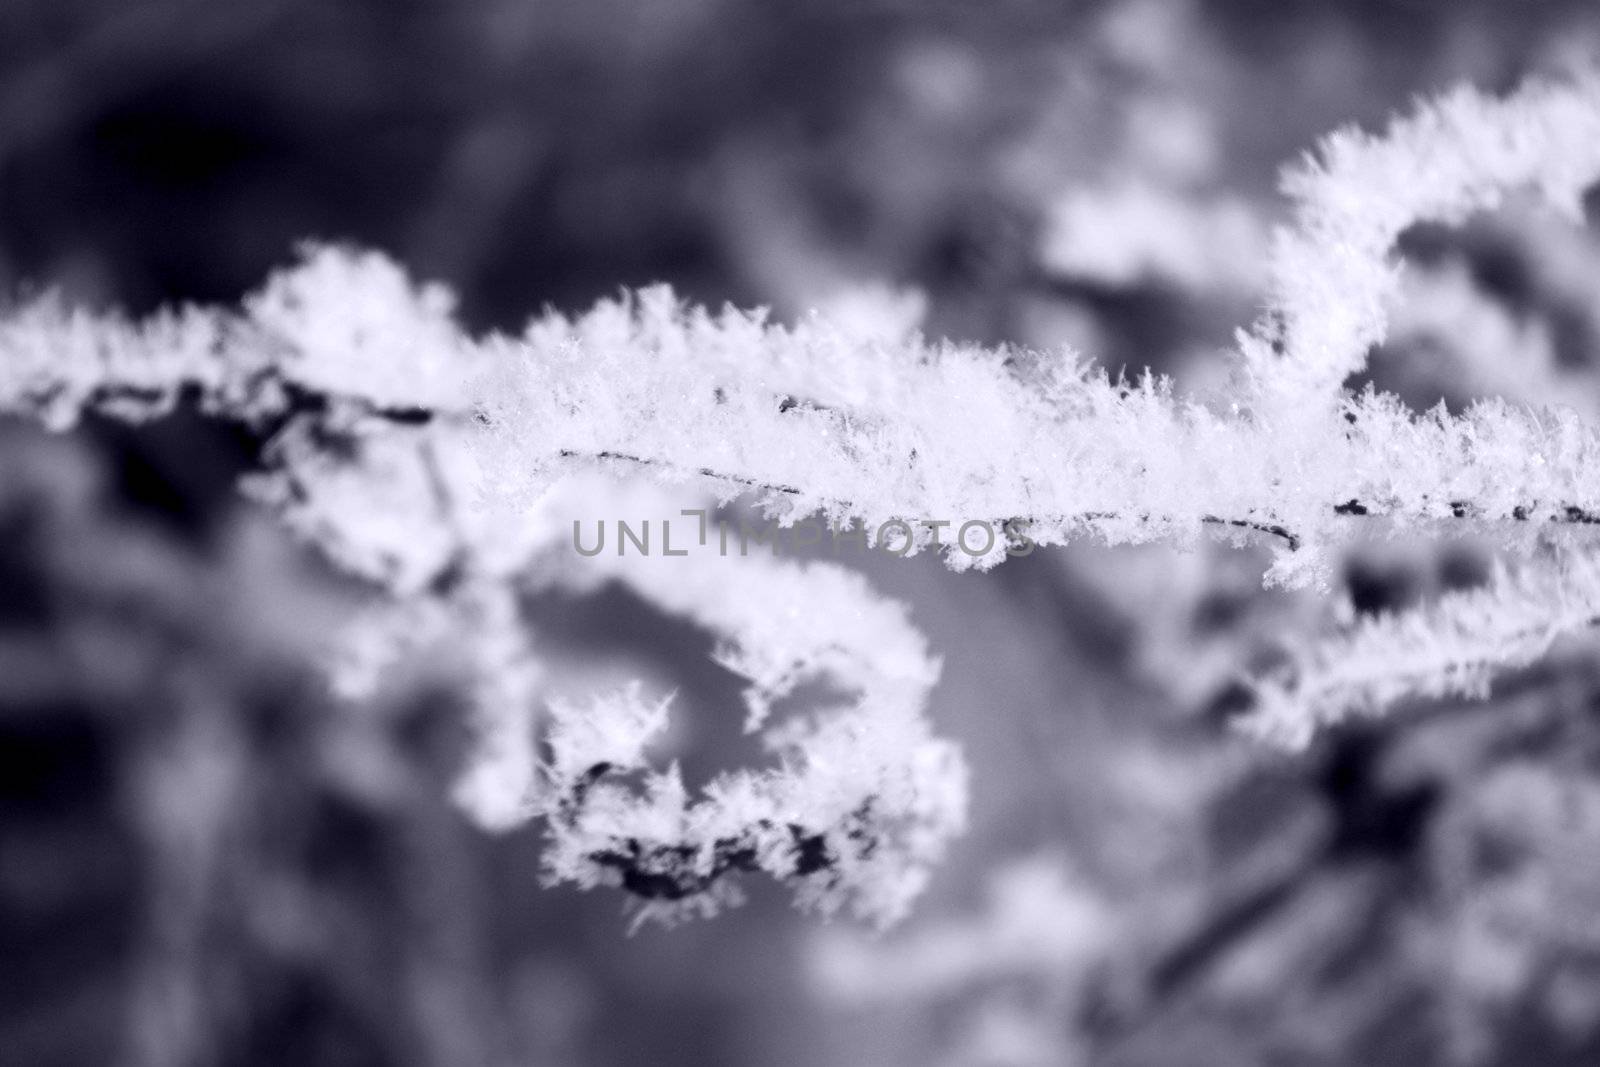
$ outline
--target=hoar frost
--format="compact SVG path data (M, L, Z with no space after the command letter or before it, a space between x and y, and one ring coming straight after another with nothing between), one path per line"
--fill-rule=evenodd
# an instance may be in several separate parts
M1072 356L929 341L910 330L914 297L778 326L759 313L689 307L662 286L602 302L578 317L545 314L516 336L465 334L446 288L416 284L380 254L315 245L236 309L187 308L134 322L41 298L0 314L0 407L65 430L86 410L131 420L160 416L186 395L204 412L248 422L266 436L265 467L246 486L296 533L387 593L329 658L336 686L354 699L374 693L393 666L426 649L448 649L466 679L479 742L456 798L489 827L544 819L551 880L623 886L660 919L707 913L736 897L735 874L761 871L793 885L801 904L889 923L903 914L964 817L964 772L955 747L932 736L922 710L938 669L901 609L839 566L699 555L672 561L562 556L557 504L654 492L658 515L679 513L666 489L725 502L740 495L784 525L819 516L837 529L905 521L928 544L919 516L1025 526L1034 544L1194 542L1207 534L1272 546L1271 582L1326 585L1332 550L1372 526L1487 537L1512 558L1487 588L1450 596L1412 614L1355 624L1258 684L1257 732L1296 745L1351 710L1373 713L1408 695L1478 692L1494 670L1527 662L1600 615L1600 576L1588 530L1600 520L1600 431L1575 410L1487 400L1461 413L1412 411L1392 396L1344 389L1384 333L1401 284L1393 244L1415 222L1457 223L1527 189L1570 219L1600 174L1600 78L1589 77L1489 100L1465 89L1421 106L1379 136L1341 131L1284 180L1297 212L1267 256L1271 311L1239 339L1234 392L1220 401L1180 395L1165 379L1108 377ZM728 773L695 790L649 749L671 710L668 698L636 688L548 705L538 643L524 622L520 598L557 588L588 590L610 580L719 635L719 661L745 678L745 724L767 740L771 766ZM816 678L846 694L839 703L782 718L771 709ZM1005 560L1004 541L980 558L943 546L950 566L988 568ZM594 474L651 479L659 488L605 489Z

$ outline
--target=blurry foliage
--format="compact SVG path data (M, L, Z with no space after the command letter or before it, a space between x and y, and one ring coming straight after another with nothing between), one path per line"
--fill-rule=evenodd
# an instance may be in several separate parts
M17 1063L523 1062L511 1009L497 1006L519 963L497 952L485 845L446 802L453 732L448 700L422 689L407 706L349 710L330 700L315 666L318 651L357 597L258 521L231 522L206 551L184 544L117 504L116 483L98 460L75 444L6 429L0 455L7 619L0 636L5 682L0 694L5 819L0 826L0 902L8 947L0 1042Z
M768 901L712 926L619 941L613 916L555 891L537 894L531 843L480 837L445 803L460 744L448 684L357 715L326 700L314 672L320 640L362 597L221 504L257 443L184 417L74 443L4 427L0 463L0 1050L25 1063L914 1063L1591 1063L1600 1057L1600 767L1600 677L1586 648L1509 679L1491 702L1341 729L1294 762L1244 750L1224 732L1231 668L1272 654L1277 620L1312 609L1206 558L1082 551L1012 563L986 585L909 560L872 577L912 601L947 663L942 713L992 792L976 799L974 831L901 941L838 948L854 971L795 974L805 934ZM1218 0L1201 3L849 0L759 6L718 0L144 0L11 0L0 7L0 285L60 284L75 298L145 309L168 299L231 299L309 234L373 244L462 292L468 321L506 325L543 300L570 307L626 285L665 279L695 298L803 308L870 280L923 286L939 333L1081 346L1112 366L1172 365L1203 379L1205 350L1254 307L1248 285L1195 285L1182 268L1097 277L1062 270L1048 242L1068 198L1138 186L1188 209L1230 189L1267 225L1276 163L1328 128L1462 78L1496 90L1597 47L1600 19L1586 0ZM1411 237L1434 287L1373 374L1417 404L1518 384L1593 404L1595 235L1538 231L1516 216ZM1348 561L1350 610L1370 611L1482 580L1472 545L1432 554L1389 544ZM1461 308L1527 342L1490 387L1457 372L1476 363ZM1017 927L1030 906L1061 926Z

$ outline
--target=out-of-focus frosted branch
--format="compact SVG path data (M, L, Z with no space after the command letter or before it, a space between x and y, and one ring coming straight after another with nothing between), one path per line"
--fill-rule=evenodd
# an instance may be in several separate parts
M1558 638L1600 623L1600 558L1591 553L1565 553L1555 557L1529 560L1513 571L1500 566L1488 586L1445 595L1426 609L1365 619L1340 635L1305 647L1281 674L1259 685L1257 708L1242 725L1256 734L1292 747L1304 746L1319 727L1354 714L1375 713L1407 697L1486 696L1494 672L1528 665L1545 655Z
M1194 194L1134 183L1112 189L1080 188L1071 190L1052 206L1040 253L1043 267L1054 276L1109 287L1122 287L1154 281L1178 286L1188 291L1256 293L1263 282L1266 269L1266 228L1243 201L1227 198L1198 199Z
M1388 304L1397 293L1398 277L1390 253L1404 229L1419 222L1459 223L1472 213L1496 209L1508 193L1531 188L1552 208L1581 225L1583 192L1600 180L1600 74L1567 83L1527 85L1509 99L1489 99L1465 87L1417 107L1412 115L1393 120L1382 136L1371 136L1349 127L1325 138L1316 154L1286 173L1282 187L1296 202L1296 225L1277 234L1271 262L1274 313L1240 341L1249 369L1264 396L1292 406L1319 396L1334 398L1343 382L1363 367L1370 347L1384 338Z

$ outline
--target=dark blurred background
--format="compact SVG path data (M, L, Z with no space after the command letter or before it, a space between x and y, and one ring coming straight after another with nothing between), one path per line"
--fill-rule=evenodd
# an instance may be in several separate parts
M335 706L315 666L328 636L371 594L296 547L233 492L263 442L182 410L138 429L92 420L67 438L0 422L0 1061L9 1064L1585 1064L1600 1061L1600 662L1580 644L1501 684L1486 705L1412 707L1390 721L1341 728L1298 758L1263 751L1228 731L1240 671L1273 662L1284 634L1324 624L1327 600L1261 591L1258 553L1089 549L1038 553L983 576L947 574L934 559L859 561L947 657L933 716L970 754L974 823L910 922L883 938L793 915L776 892L712 922L627 938L616 896L538 888L538 828L485 836L447 803L464 731L448 679L370 709ZM513 329L546 305L573 311L622 287L667 280L694 300L848 312L886 286L921 290L931 335L1081 350L1110 367L1156 367L1202 390L1217 382L1231 332L1261 310L1264 235L1283 215L1276 170L1338 124L1366 123L1462 80L1496 91L1600 57L1600 12L1592 2L1457 0L813 0L785 4L671 0L0 0L0 294L56 287L75 303L145 312L171 301L237 301L308 237L374 246L457 291L469 326ZM1600 240L1513 209L1457 229L1418 227L1403 243L1419 267L1371 378L1421 405L1491 393L1595 407ZM619 594L529 606L530 624L568 657L680 686L691 723L682 745L715 755L736 746L736 682L706 659L711 640ZM1375 612L1484 580L1480 547L1389 541L1352 550L1338 595Z

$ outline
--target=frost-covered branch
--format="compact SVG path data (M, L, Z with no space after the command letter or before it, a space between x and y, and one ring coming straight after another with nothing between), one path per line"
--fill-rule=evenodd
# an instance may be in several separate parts
M628 690L581 704L552 705L551 758L537 790L552 840L546 863L552 880L621 885L649 901L645 914L665 918L708 911L731 897L730 872L757 869L794 884L800 904L830 912L847 903L857 916L886 925L902 916L927 879L930 865L965 821L965 772L957 749L931 735L922 708L940 670L900 604L879 598L860 575L833 564L717 556L705 548L670 561L635 555L603 555L552 569L548 578L563 588L579 591L618 580L658 606L707 628L718 637L717 662L745 679L746 732L760 731L776 767L723 773L695 800L686 791L675 766L654 769L647 744L666 724L667 705ZM798 717L776 712L803 684L825 682L834 695L822 707ZM631 507L666 503L658 492L634 498Z

